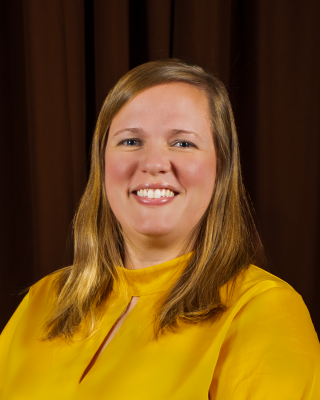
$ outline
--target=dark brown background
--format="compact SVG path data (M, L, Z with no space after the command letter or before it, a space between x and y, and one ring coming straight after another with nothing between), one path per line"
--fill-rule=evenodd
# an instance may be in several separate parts
M319 28L320 4L319 0L159 0L131 1L125 0L0 0L0 78L1 106L0 187L1 293L0 328L5 324L22 298L18 293L27 286L69 262L70 258L66 257L66 240L73 216L86 182L88 153L97 113L109 89L129 69L144 62L170 56L188 59L218 74L230 91L239 133L245 182L257 212L261 234L268 256L270 271L287 281L302 295L311 313L316 329L320 332L320 313L317 293L320 282L319 270L320 200L320 114L319 110L320 36Z

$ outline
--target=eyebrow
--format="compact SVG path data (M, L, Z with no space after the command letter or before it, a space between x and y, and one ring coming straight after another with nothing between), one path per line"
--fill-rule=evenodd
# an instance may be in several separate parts
M172 136L175 136L182 133L185 134L192 134L196 136L200 139L202 139L201 135L196 132L183 129L171 129L170 132ZM142 128L138 128L132 127L134 128L125 128L118 131L113 134L112 137L113 138L120 134L124 132L140 133L144 133L144 131Z
M125 128L123 129L122 129L116 132L112 135L112 139L113 138L120 134L124 132L128 132L137 133L143 132L143 129L139 128Z

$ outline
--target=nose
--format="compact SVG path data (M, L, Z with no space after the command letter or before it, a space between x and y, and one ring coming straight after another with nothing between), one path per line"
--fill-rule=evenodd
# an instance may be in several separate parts
M145 149L144 153L140 160L140 167L141 171L153 175L161 174L169 172L171 169L171 163L169 157L168 150L159 146L150 147Z

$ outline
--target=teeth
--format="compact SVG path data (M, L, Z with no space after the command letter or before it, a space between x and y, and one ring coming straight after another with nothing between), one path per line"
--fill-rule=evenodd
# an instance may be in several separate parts
M168 197L174 197L174 192L168 189L167 190L165 189L142 189L136 192L139 197L155 198Z

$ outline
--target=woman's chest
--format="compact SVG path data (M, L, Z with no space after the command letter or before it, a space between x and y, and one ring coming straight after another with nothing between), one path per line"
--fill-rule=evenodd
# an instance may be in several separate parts
M123 399L127 398L141 400L148 399L206 399L219 352L225 333L219 324L188 326L176 333L168 333L156 340L153 338L154 302L148 295L140 298L133 310L129 313L112 339L92 364L92 362L98 350L127 305L126 301L115 301L106 314L101 327L93 336L85 340L68 344L63 343L57 344L44 343L29 336L29 340L21 338L13 344L13 352L23 352L20 358L15 357L16 365L9 366L7 377L8 399L39 399L44 397L48 400L52 398L67 399Z

